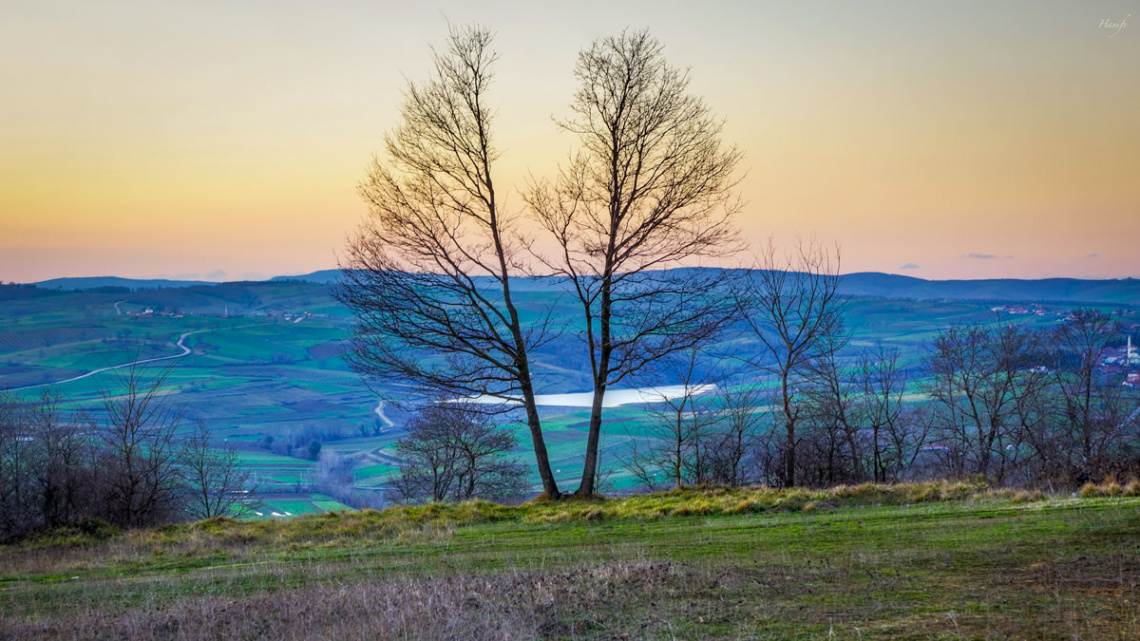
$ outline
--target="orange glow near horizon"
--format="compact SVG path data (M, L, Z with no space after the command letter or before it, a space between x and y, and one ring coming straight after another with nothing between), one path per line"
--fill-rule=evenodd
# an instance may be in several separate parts
M365 211L354 187L396 120L404 78L426 78L431 46L443 44L448 23L478 21L496 30L500 62L491 96L496 106L498 145L505 151L498 183L521 188L529 176L551 175L576 142L553 126L575 88L571 70L580 47L627 27L646 27L665 44L670 63L691 69L692 89L726 120L723 139L745 151L741 229L750 241L811 236L842 246L844 271L880 271L929 278L1140 277L1140 66L1140 11L1134 2L921 3L713 3L696 13L688 3L643 3L618 7L592 0L558 7L516 2L477 11L458 1L415 7L361 1L312 6L301 3L117 3L13 2L0 14L0 261L0 281L28 282L65 276L254 278L329 268ZM1133 15L1115 34L1099 24ZM508 204L522 206L516 190Z

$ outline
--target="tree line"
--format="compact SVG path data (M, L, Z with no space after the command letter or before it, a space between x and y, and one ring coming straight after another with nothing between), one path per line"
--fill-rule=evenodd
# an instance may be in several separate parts
M623 464L644 486L658 489L710 483L736 486L754 483L819 486L868 482L884 483L935 478L984 478L996 483L1056 490L1073 488L1086 482L1140 475L1140 395L1125 383L1127 373L1107 371L1101 366L1107 349L1125 342L1119 323L1101 311L1078 308L1057 328L1039 329L1007 320L950 327L940 332L917 362L903 363L898 349L881 345L855 350L834 347L844 343L843 334L823 336L813 355L792 368L768 365L769 378L719 379L707 369L695 377L696 353L683 356L677 376L687 393L657 404L651 423ZM714 394L704 391L715 381L722 387Z
M63 398L49 390L31 399L0 391L0 540L11 540L35 532L65 527L98 528L106 526L140 527L189 518L203 518L238 513L249 507L252 489L248 472L241 469L235 450L215 448L206 423L185 426L177 409L168 403L162 389L170 370L163 370L150 377L140 367L122 369L102 395L102 417L66 412Z

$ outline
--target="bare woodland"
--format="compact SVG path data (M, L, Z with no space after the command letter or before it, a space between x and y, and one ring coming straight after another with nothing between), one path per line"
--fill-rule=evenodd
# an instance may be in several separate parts
M236 514L249 505L252 486L232 450L217 447L204 424L186 439L178 434L182 419L163 392L169 369L150 371L132 367L119 371L104 391L102 416L90 416L63 410L63 399L47 390L31 400L0 392L0 540L12 539L37 531L68 527L97 531L104 526L140 527L184 519Z

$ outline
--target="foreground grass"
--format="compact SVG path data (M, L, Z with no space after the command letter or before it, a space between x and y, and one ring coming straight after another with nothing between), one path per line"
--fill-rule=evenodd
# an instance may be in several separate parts
M286 521L238 522L222 519L146 531L67 533L0 549L0 637L115 638L786 638L1140 638L1140 500L1123 488L1098 490L1064 498L996 491L966 484L924 484L892 487L862 486L821 492L760 490L679 492L596 503L554 503L507 507L485 503L329 514Z

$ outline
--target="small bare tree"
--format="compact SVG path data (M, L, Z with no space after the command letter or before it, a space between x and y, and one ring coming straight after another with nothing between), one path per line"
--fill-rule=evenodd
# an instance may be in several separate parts
M1137 399L1123 383L1125 377L1101 370L1100 366L1109 347L1120 338L1121 326L1115 319L1097 310L1079 309L1073 311L1062 326L1043 334L1042 364L1022 376L1015 398L1020 424L1031 458L1031 476L1052 488L1055 483L1065 486L1079 485L1084 480L1114 475L1124 476L1135 472L1139 418Z
M660 357L699 345L726 323L733 311L716 292L728 274L697 270L669 270L701 256L724 256L736 251L736 233L731 221L740 204L733 196L734 172L742 153L720 144L721 124L700 99L690 94L688 74L666 64L661 43L642 30L600 39L580 53L575 73L580 85L571 103L571 117L557 124L580 139L581 148L553 184L538 184L527 197L536 218L558 243L558 257L545 259L546 267L569 282L582 310L582 333L589 354L593 396L582 479L576 494L589 497L595 493L605 391L638 372Z
M1018 413L1018 391L1023 388L1025 377L1040 376L1036 369L1039 364L1037 337L1030 329L1013 324L954 326L940 333L928 358L928 365L931 375L927 383L927 392L936 407L937 428L944 446L943 455L952 475L979 474L1003 482L1020 455L1020 447L1024 435Z
M512 292L512 278L523 270L522 256L525 245L517 230L515 217L505 211L491 171L500 154L492 135L493 114L486 100L496 56L490 47L492 36L485 28L452 29L446 51L434 54L435 74L427 84L409 83L402 108L403 123L385 139L388 161L375 160L359 190L371 210L368 220L350 243L337 298L356 315L355 346L350 362L364 377L408 381L433 396L488 396L522 403L545 496L560 495L549 462L535 398L530 353L551 339L550 323L540 319L524 326Z
M718 416L708 404L712 385L710 373L704 370L701 349L691 349L666 358L661 372L683 388L676 396L650 390L643 395L648 404L649 424L642 434L641 443L635 442L625 466L642 484L651 489L664 485L666 481L675 488L710 481L712 471L709 450L715 436L714 431Z
M102 435L101 468L105 494L106 516L117 525L131 527L150 525L169 519L178 512L181 477L177 461L175 434L182 418L167 401L163 388L171 369L160 370L149 381L140 367L132 366L117 370L111 386L102 390L103 404L107 422Z
M421 409L409 422L407 435L397 443L397 451L402 461L400 475L392 482L396 497L404 501L423 501L467 500L476 497L494 499L512 498L524 494L526 470L508 456L518 443L514 435L489 422L486 415L469 404L455 403L438 403Z
M739 383L734 384L723 378L718 395L717 422L715 432L708 453L711 477L713 482L733 487L745 485L757 478L755 469L760 463L756 460L756 450L758 446L759 431L764 420L764 413L761 388L755 385Z
M927 441L931 426L928 413L904 403L908 380L902 368L899 349L880 344L875 349L866 351L859 357L855 374L861 393L861 417L870 431L871 465L874 482L901 481L908 474Z
M1119 337L1122 329L1119 323L1106 314L1092 309L1073 310L1068 320L1052 335L1055 370L1055 381L1061 402L1062 432L1069 435L1073 442L1069 449L1074 455L1074 468L1087 472L1105 473L1112 467L1109 462L1114 456L1113 450L1126 447L1131 430L1127 428L1129 415L1133 408L1126 403L1121 381L1113 377L1099 375L1097 368L1110 344Z
M771 240L759 253L756 266L734 295L745 324L761 344L761 357L750 362L756 369L775 378L778 386L778 407L777 420L784 436L782 451L783 473L780 482L788 486L796 485L796 447L800 436L797 431L803 409L803 384L811 362L825 357L843 347L843 298L838 294L840 260L838 250L833 253L814 241L801 241L793 251L785 255L780 253Z
M796 475L800 483L827 486L839 483L858 482L865 480L864 442L860 437L861 407L858 386L849 372L850 364L847 359L840 359L838 346L830 345L821 350L821 355L808 363L808 370L804 383L804 435L811 451L805 456L800 456L797 464L800 468ZM823 342L846 343L846 334L825 335Z
M196 431L185 441L178 457L186 487L184 508L193 518L208 518L239 514L252 507L252 495L256 490L250 483L250 472L242 468L236 451L232 448L216 448L212 446L210 429L205 422L199 420Z
M61 406L62 398L55 392L46 388L37 399L28 404L27 423L34 453L31 463L31 478L34 483L38 510L43 528L52 528L76 523L81 517L90 513L89 493L96 485L97 473L94 466L91 436L83 421L73 415L66 415Z
M30 520L33 513L30 477L32 451L27 409L14 394L0 390L0 542L19 536L34 527Z

